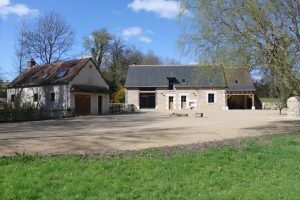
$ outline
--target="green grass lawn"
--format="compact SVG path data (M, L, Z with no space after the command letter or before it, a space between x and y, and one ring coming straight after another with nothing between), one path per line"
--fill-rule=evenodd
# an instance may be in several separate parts
M264 103L271 103L275 101L276 100L278 99L274 98L260 98L261 102Z
M40 156L17 156L9 158L0 158L0 199L96 199L256 199L300 199L300 131L286 135L275 135L261 142L251 139L246 141L243 148L225 147L213 148L200 152L184 152L169 157L164 155L161 149L150 149L137 156L56 156L52 157Z

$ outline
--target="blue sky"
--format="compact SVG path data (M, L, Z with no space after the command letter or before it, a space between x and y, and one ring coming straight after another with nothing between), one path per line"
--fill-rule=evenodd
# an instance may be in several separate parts
M180 3L175 0L38 0L0 0L0 72L5 79L12 80L16 75L16 71L13 67L14 61L14 46L17 36L17 31L22 17L33 17L45 12L54 10L62 14L76 32L76 44L70 53L71 56L80 56L84 50L82 46L82 38L97 29L106 28L111 32L121 37L129 45L134 45L144 52L151 50L156 54L165 58L174 58L182 63L188 63L193 61L181 55L176 43L180 32L180 26L176 18L180 8Z

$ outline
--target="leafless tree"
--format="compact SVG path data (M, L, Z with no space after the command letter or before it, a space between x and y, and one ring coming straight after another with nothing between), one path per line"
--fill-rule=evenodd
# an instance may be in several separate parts
M15 46L15 58L14 58L16 69L19 75L22 72L26 66L27 61L29 60L29 56L25 51L24 37L25 27L25 20L23 20L19 29L18 37Z
M75 34L73 30L70 26L62 16L56 12L52 11L52 12L40 15L40 16L27 23L21 32L21 36L22 40L21 45L24 50L24 54L34 59L39 63L45 63L43 64L54 62L62 59L65 54L70 50L74 44L75 40L74 41ZM20 52L20 46L19 49L17 52Z

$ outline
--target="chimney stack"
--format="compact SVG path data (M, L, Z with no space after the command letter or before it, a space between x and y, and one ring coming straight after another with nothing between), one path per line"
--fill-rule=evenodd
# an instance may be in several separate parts
M34 59L32 58L31 58L28 63L28 68L30 69L36 66L36 63Z

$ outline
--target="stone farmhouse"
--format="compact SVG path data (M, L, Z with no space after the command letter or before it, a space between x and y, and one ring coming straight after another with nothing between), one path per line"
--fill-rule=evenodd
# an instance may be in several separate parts
M125 99L126 104L132 104L139 109L150 109L160 111L172 110L176 111L183 110L217 110L240 109L255 109L255 88L249 72L246 68L224 68L220 66L177 65L130 65L125 86L126 90Z
M91 58L82 59L59 62L37 66L34 60L30 60L27 69L8 85L7 90L7 100L14 105L30 104L41 109L48 110L58 110L75 109L76 114L105 114L109 112L109 87L102 75Z

